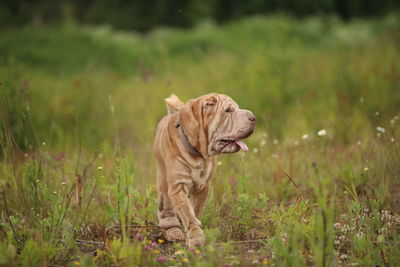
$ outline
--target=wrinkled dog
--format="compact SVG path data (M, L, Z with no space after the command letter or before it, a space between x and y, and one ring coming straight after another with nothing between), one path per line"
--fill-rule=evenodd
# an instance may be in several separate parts
M185 240L189 246L193 246L196 241L202 241L204 236L199 219L209 190L209 182L214 170L216 159L215 155L223 153L234 153L240 150L247 151L249 147L242 141L253 133L256 119L252 112L242 109L227 95L212 93L190 100L185 104L174 95L166 99L168 114L158 123L154 144L154 151L157 161L158 211L159 226L164 229L166 239L171 241L184 240L185 236L179 228L181 220L187 235Z

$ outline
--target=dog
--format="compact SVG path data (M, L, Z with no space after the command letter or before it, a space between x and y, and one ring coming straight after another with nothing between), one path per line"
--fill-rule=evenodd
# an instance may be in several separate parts
M190 248L197 243L204 241L204 236L199 219L203 209L210 187L210 180L214 172L216 160L216 155L224 153L233 153L241 150L247 151L249 147L242 141L255 131L256 118L251 111L240 109L237 103L227 95L211 93L191 100L184 104L177 96L173 95L165 99L168 114L162 118L157 127L153 149L157 163L158 217L159 225L168 241L178 241L185 240L185 236L179 227L182 221L186 235L186 243Z

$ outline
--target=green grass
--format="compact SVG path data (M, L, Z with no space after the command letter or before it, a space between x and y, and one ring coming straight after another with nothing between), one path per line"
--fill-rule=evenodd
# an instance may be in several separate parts
M312 18L300 20L277 16L249 18L223 26L204 23L189 31L162 28L145 35L116 31L105 27L25 28L8 30L0 34L0 95L1 99L0 166L0 265L158 266L163 265L221 266L259 264L303 266L308 265L396 265L400 259L400 119L400 18L396 16L345 24L333 18ZM189 250L182 245L163 242L156 222L155 164L151 150L155 127L166 111L163 99L173 93L186 100L212 91L229 94L242 107L252 110L257 117L257 129L247 142L252 151L220 156L202 221L208 241L197 249ZM317 135L324 128L327 135Z

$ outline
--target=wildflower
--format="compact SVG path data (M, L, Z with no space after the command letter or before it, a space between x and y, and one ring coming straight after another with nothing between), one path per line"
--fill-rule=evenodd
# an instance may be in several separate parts
M303 140L305 140L309 138L309 135L307 134L303 134L302 137Z
M258 153L258 149L256 148L254 148L253 151L253 153Z
M100 172L103 168L102 166L98 166L97 168Z
M358 142L356 143L359 147L361 145L361 141L357 141Z
M264 140L263 138L260 142L260 147L261 147L265 146L266 142L265 138Z
M152 242L151 245L153 248L158 246L158 245L156 242Z
M366 172L370 169L367 167L366 166L363 170L365 171L363 172Z
M202 252L198 249L197 248L194 252L196 253L194 254L200 254Z
M185 258L182 259L182 262L187 263L189 263L189 259L185 257Z
M80 262L79 261L75 261L72 263L76 266L80 266Z
M389 140L392 142L395 142L395 139L393 137Z
M325 136L327 133L328 132L324 129L322 129L318 131L317 134L319 136Z
M385 129L382 127L378 126L376 129L378 132L385 133Z
M269 263L268 259L263 259L262 262L262 264L268 264Z
M233 264L225 263L224 262L223 267L231 267L232 265Z
M222 164L221 160L220 162L219 160L217 163L218 166L221 166Z
M156 261L162 263L167 261L167 258L164 256L158 256L156 259Z
M41 181L38 179L37 178L36 183L39 183Z
M157 254L161 252L159 251L161 250L155 249L154 248L153 253Z
M203 244L199 241L195 241L194 244L196 247L199 247Z
M61 185L65 186L67 184L64 182L62 182Z
M161 244L165 242L163 239L158 239L158 243Z
M377 111L373 114L375 114L375 116L379 116L379 111Z
M57 193L58 192L54 191L53 194L56 195Z
M28 154L26 153L23 155L26 157L28 157Z
M47 144L44 142L42 142L42 145L45 146Z
M176 255L180 255L184 253L184 251L180 249L176 251L175 254Z
M147 245L143 247L144 252L145 251L149 251L150 250L150 246Z
M145 240L144 239L144 236L142 234L138 233L135 235L136 240L141 241Z

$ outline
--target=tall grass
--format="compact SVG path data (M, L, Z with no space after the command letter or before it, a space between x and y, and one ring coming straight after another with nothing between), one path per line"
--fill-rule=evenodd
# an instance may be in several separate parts
M106 27L83 27L11 29L1 33L0 43L1 119L0 202L2 220L0 227L0 264L20 264L25 266L58 264L150 266L190 264L196 266L246 265L250 263L280 265L395 265L399 259L400 202L399 195L400 147L399 108L400 104L399 21L397 16L345 24L333 18L297 20L280 16L250 18L223 26L205 23L190 31L160 29L146 35L116 31ZM185 100L212 91L229 94L244 108L252 110L257 115L257 131L248 141L251 152L220 156L212 190L202 220L208 241L197 249L187 250L180 244L168 244L161 238L156 219L155 167L151 149L156 123L166 112L163 99L173 92Z

